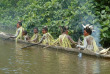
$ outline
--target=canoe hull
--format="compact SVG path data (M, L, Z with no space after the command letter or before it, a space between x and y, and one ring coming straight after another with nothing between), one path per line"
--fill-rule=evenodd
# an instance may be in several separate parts
M59 46L50 46L47 48L50 48L60 50L64 50L65 51L78 53L81 52L83 54L90 56L98 57L99 58L103 58L110 59L110 55L108 55L98 54L88 50L79 50L76 48L66 48ZM6 39L12 34L7 34L3 32L0 32L0 38L4 39L11 40L15 41L15 39L9 38L11 39ZM34 44L32 43L26 42L22 40L18 40L18 43L23 43L30 44ZM42 44L38 45L35 46L38 46L45 47L47 45L43 45Z

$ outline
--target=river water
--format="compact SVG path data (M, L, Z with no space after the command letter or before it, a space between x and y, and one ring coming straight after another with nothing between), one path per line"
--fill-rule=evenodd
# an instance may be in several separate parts
M59 50L51 49L49 48L45 49L39 46L32 47L25 49L19 49L22 47L27 45L23 43L16 43L13 41L6 40L0 39L0 74L110 74L110 60L104 59L95 58L90 56L82 55L82 58L79 58L77 53L73 53Z

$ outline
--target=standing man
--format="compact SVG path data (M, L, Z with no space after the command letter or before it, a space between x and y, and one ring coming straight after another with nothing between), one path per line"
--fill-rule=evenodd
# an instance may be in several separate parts
M16 38L16 42L18 39L22 39L22 33L24 30L24 28L22 26L22 22L21 21L17 23L17 27L16 34L15 35L10 37L11 38Z

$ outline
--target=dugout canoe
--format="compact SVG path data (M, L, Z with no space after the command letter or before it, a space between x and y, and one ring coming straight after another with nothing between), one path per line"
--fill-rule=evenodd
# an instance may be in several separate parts
M68 52L72 52L79 53L80 52L85 55L92 56L100 58L103 58L110 59L110 52L107 53L109 54L104 55L106 54L98 54L88 50L79 50L76 48L66 48L59 46L50 46L47 48L51 48L53 51L53 49L67 51ZM0 38L10 40L16 41L14 40L16 39L9 38L7 37L12 36L12 34L8 34L4 32L0 32ZM32 43L26 42L22 40L18 40L18 44L19 43L32 44L34 43ZM38 46L45 47L47 45L43 45L42 44L38 45L35 46ZM9 39L7 39L7 38L8 38Z

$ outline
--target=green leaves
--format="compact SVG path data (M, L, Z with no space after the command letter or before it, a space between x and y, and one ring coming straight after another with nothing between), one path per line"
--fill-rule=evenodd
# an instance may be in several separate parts
M31 33L33 28L34 27L36 26L40 28L40 30L41 30L43 26L48 26L49 30L50 33L56 38L60 35L60 31L59 26L68 26L70 31L69 33L76 41L78 37L82 36L82 28L81 24L92 24L96 26L98 24L100 24L102 26L101 33L101 43L104 44L109 39L110 35L109 31L110 29L110 13L109 0L103 1L105 0L100 1L96 0L15 0L4 0L0 1L0 24L7 25L15 26L18 20L23 20L23 27L25 27L26 31L27 29L29 33ZM107 39L104 38L108 37L107 38Z
M102 10L101 13L104 14L105 12L105 10Z
M110 7L108 6L107 5L105 10L107 11L110 11Z
M103 27L105 28L101 29L101 32L104 32L108 30L110 28L106 27Z

